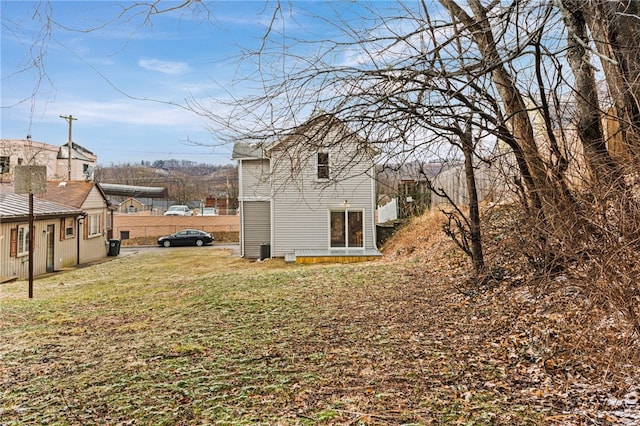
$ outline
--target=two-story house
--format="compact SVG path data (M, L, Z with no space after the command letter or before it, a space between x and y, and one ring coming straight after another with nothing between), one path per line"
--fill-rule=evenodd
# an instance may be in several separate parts
M374 165L375 149L331 114L324 113L313 117L274 143L266 144L236 143L232 158L238 161L240 222L240 248L242 256L248 258L283 257L288 261L311 263L324 261L345 262L375 259L381 255L376 246L375 229L375 213L376 199Z

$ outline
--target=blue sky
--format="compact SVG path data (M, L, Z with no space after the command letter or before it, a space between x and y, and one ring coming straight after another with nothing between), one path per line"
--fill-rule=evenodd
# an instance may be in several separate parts
M71 114L79 119L73 122L73 140L96 154L100 165L104 165L172 158L217 164L231 163L231 146L224 143L206 127L212 125L183 107L187 98L202 99L226 98L229 92L241 97L252 89L242 84L243 76L256 75L250 64L239 66L239 54L258 48L270 21L275 3L263 1L204 2L212 14L207 16L202 6L196 14L190 9L153 16L146 24L139 8L119 15L127 2L93 1L54 1L48 2L2 1L1 90L2 111L0 137L8 139L23 139L29 134L34 140L60 146L68 141L68 123L59 116ZM321 2L295 2L283 2L283 15L287 35L331 37L331 27L323 27L321 17L330 17L332 5ZM172 7L182 2L160 2L160 7ZM51 27L44 25L50 15ZM38 67L29 66L39 58Z

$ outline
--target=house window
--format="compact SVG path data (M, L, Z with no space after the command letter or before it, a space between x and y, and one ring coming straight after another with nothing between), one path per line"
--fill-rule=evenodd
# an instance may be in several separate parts
M102 229L101 224L101 220L102 214L89 214L85 220L86 226L85 231L87 237L92 237L96 236L101 235Z
M338 210L330 212L330 244L331 248L363 248L363 210Z
M29 229L28 225L22 225L18 227L17 244L17 256L23 256L28 255L29 251Z
M5 156L0 156L0 173L7 173L9 172L10 158L11 157Z
M318 153L317 158L317 179L329 179L329 153Z

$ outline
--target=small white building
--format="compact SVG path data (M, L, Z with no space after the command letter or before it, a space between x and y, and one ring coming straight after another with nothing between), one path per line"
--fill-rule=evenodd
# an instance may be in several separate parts
M323 261L346 262L372 259L381 256L376 246L375 223L376 193L374 163L376 152L370 144L361 138L331 114L321 114L312 118L274 143L267 145L241 143L235 144L232 158L238 161L241 255L248 258L283 257L288 261L303 263L314 263Z
M57 181L47 183L46 193L34 195L33 215L34 219L34 275L57 271L65 268L107 257L107 243L112 231L113 220L111 207L99 185L93 182L83 181ZM14 277L23 278L28 277L29 206L29 195L15 194L12 184L0 184L0 278Z

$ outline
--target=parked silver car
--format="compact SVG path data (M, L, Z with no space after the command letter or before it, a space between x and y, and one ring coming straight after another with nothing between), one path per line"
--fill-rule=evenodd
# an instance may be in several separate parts
M172 205L174 206L170 206L168 210L163 214L166 216L192 216L193 213L189 207L185 205Z

